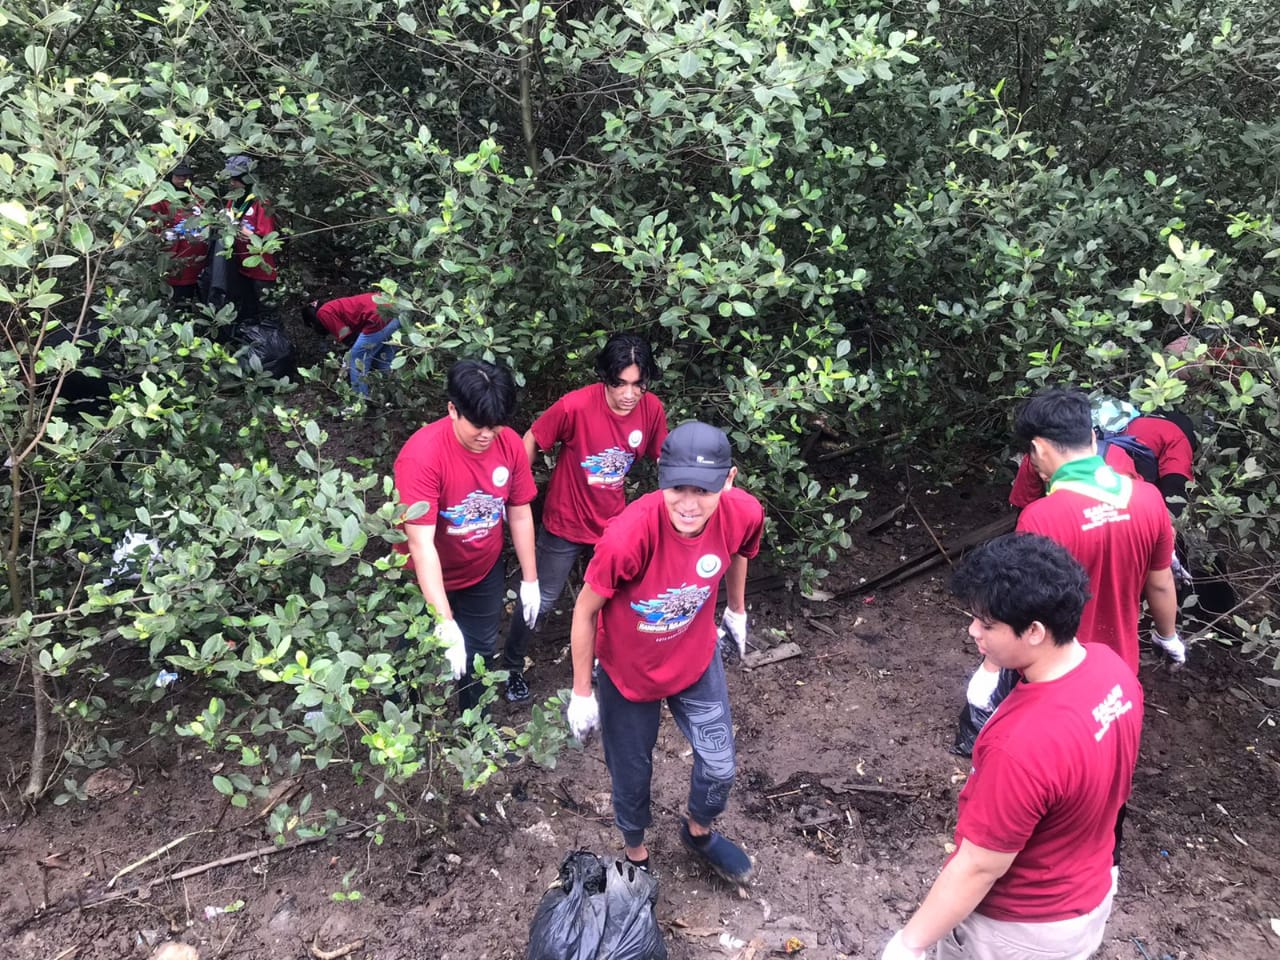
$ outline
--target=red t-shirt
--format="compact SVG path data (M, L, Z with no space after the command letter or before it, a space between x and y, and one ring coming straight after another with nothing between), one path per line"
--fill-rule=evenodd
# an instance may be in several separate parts
M1045 496L1045 485L1031 465L1029 457L1024 456L1021 461L1010 492L1009 501L1012 506L1020 509ZM1106 463L1119 473L1130 477L1139 478L1139 474L1130 454L1116 444L1107 445L1104 456Z
M352 333L358 334L373 333L383 330L393 318L380 312L375 293L367 293L331 300L317 308L317 319L336 339L343 340Z
M633 410L622 416L608 407L602 382L566 393L533 423L531 430L540 449L550 450L559 442L562 446L546 492L542 521L548 532L571 542L590 545L599 541L608 520L620 513L626 505L625 478L638 455L657 460L667 433L665 411L660 399L646 392Z
M241 274L252 279L273 283L277 279L276 254L262 253L261 263L248 268L243 263L250 255L249 240L239 233L240 226L248 228L251 233L263 239L278 229L271 209L251 193L239 200L227 200L226 212L236 226L233 251L233 257Z
M1174 543L1172 525L1162 497L1157 487L1139 480L1131 480L1127 501L1113 506L1077 490L1051 485L1050 494L1028 505L1018 518L1017 530L1045 535L1066 548L1085 569L1089 577L1091 598L1085 605L1077 637L1083 642L1103 644L1118 653L1137 675L1139 662L1138 627L1143 593L1148 573L1171 566Z
M671 526L661 489L636 499L608 524L585 574L585 582L607 600L597 623L596 654L603 669L625 697L634 702L652 702L686 689L700 678L717 650L716 602L719 584L735 554L751 559L759 552L764 516L760 502L744 491L732 487L721 496L718 508L698 537L684 537Z
M502 530L508 504L518 506L530 503L537 494L528 460L517 432L503 428L485 453L474 453L464 448L453 433L452 420L447 416L417 430L404 445L394 464L395 485L401 502L406 509L423 500L430 505L426 513L407 523L436 526L434 541L441 562L445 589L458 590L479 582L499 559L503 544ZM396 550L408 555L408 543L397 543Z
M1172 421L1158 417L1139 417L1134 419L1124 428L1123 433L1134 437L1142 442L1156 455L1158 476L1179 475L1191 481L1193 456L1191 444L1185 433Z
M994 885L976 909L983 916L1003 922L1053 922L1081 916L1098 907L1110 890L1115 821L1120 807L1129 798L1141 735L1143 700L1142 687L1113 652L1098 644L1087 645L1085 660L1062 678L1046 682L1017 684L980 732L974 747L971 774L959 797L955 842L958 849L962 839L996 852L1017 854L1009 870Z
M165 280L171 286L188 286L196 283L206 263L210 246L206 239L184 235L175 239L169 247L170 271ZM158 232L174 228L179 224L184 223L192 214L188 208L175 206L165 199L152 205L150 209L160 216L162 224ZM197 223L193 219L192 227L196 229Z

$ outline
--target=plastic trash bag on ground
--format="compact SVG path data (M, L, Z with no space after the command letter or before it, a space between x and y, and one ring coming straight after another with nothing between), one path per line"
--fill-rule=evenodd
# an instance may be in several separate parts
M568 854L560 868L559 883L542 897L531 925L527 960L666 960L667 952L656 918L657 880L652 874L621 861L603 859L584 850Z

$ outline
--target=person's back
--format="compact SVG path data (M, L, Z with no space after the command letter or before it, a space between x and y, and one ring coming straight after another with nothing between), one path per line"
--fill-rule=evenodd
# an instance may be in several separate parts
M1160 491L1148 483L1113 474L1119 481L1119 492L1105 500L1101 490L1059 481L1057 474L1050 483L1048 496L1026 506L1018 521L1017 530L1044 534L1067 548L1088 572L1091 596L1082 616L1078 634L1082 642L1105 644L1121 656L1138 673L1138 626L1144 589L1149 571L1170 567L1174 535ZM1103 466L1099 458L1089 458L1090 463ZM1085 462L1076 460L1078 470Z

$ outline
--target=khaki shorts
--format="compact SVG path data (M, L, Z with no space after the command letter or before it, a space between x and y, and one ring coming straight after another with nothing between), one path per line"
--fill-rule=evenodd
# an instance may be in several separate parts
M1114 890L1089 914L1065 920L1039 923L996 921L974 912L937 944L936 960L1088 960L1100 946L1113 903Z

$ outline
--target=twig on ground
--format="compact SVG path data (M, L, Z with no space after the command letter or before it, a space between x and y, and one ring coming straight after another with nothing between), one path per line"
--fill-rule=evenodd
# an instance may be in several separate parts
M318 947L318 933L307 949L316 960L338 960L364 947L364 939L359 939L333 950L324 950Z
M920 510L917 504L913 501L911 504L913 510L941 554L948 564L954 567L954 563L943 544L936 535L928 522Z
M211 832L211 829L204 829L180 837L155 850L141 859L130 864L118 871L107 883L107 889L113 889L118 880L142 866L160 857L165 853L194 837Z

